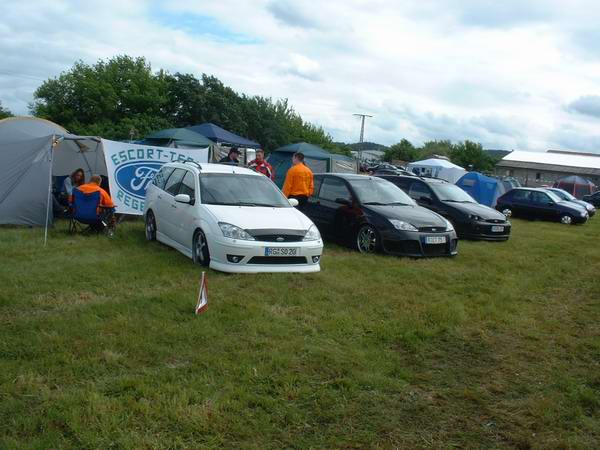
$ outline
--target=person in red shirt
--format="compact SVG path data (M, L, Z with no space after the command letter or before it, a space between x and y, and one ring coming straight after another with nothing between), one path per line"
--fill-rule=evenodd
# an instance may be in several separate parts
M256 151L256 158L249 163L248 166L251 169L263 174L272 180L276 179L275 178L275 173L272 166L264 159L264 152L261 148Z

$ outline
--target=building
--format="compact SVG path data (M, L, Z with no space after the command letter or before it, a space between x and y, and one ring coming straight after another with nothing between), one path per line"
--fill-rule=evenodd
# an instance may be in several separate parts
M508 176L515 177L523 186L536 187L551 185L558 179L571 175L578 175L588 179L600 187L600 154L567 152L563 151L534 152L522 151L513 151L502 158L500 162L496 164L495 173L499 176Z

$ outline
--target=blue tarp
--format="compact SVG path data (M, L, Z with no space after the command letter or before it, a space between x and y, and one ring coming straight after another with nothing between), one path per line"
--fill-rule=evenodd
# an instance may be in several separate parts
M203 123L203 124L191 126L186 128L200 134L216 143L245 148L260 148L260 144L230 132L212 123Z
M492 207L496 205L497 198L506 192L503 182L498 179L486 176L478 172L468 172L459 179L455 184L468 193L479 203L485 205Z

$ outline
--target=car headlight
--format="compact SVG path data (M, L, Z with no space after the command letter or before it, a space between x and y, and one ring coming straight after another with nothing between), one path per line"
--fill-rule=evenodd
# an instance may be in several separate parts
M256 240L251 235L241 228L231 224L222 222L219 222L218 224L222 232L224 237L235 239L244 240Z
M445 218L446 224L446 231L450 232L454 231L454 228L451 222L446 219Z
M389 219L390 222L396 229L404 231L418 231L418 229L411 224L410 223L395 219Z
M303 241L314 241L318 240L322 237L321 236L319 231L315 225L311 225L305 235L303 239Z

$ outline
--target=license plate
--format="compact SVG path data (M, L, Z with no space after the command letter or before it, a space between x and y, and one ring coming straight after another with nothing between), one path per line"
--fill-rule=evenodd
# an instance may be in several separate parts
M446 236L427 236L425 239L425 243L428 244L445 244L446 242Z
M504 232L504 226L492 226L491 229L491 231L495 233L499 233Z
M266 247L265 250L265 256L297 256L298 252L298 248L276 247Z

